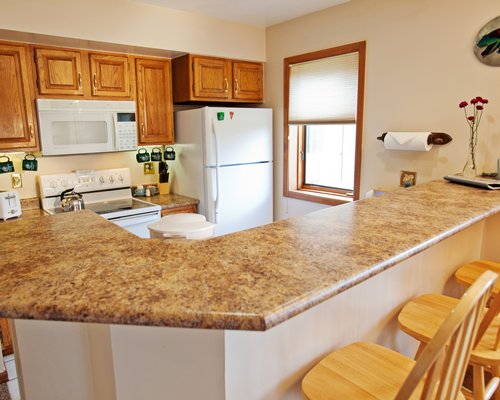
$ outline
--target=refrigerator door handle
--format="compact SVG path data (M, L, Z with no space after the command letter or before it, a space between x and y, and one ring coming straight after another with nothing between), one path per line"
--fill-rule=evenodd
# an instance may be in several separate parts
M219 182L219 174L220 168L219 157L219 153L217 133L214 121L212 118L212 131L214 136L215 152L215 173L216 177L215 186L216 191L215 196L215 223L217 223L219 210L220 201Z

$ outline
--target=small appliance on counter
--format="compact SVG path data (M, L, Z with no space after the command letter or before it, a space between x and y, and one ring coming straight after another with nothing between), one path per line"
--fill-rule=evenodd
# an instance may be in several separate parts
M0 193L0 219L5 220L10 218L19 217L21 214L21 208L20 199L18 193L13 191L4 191Z

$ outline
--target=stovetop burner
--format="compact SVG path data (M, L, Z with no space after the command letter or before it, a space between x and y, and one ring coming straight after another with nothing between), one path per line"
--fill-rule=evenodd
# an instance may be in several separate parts
M131 199L125 199L108 201L90 204L86 205L86 208L100 215L119 211L137 209L146 208L150 208L152 204L138 200L130 198Z

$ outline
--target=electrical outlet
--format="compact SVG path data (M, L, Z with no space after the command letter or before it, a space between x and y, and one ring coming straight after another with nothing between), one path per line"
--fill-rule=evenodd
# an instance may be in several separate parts
M416 185L416 179L417 173L412 171L404 171L402 170L400 174L400 186L403 187L408 187Z
M22 186L22 178L20 173L12 173L11 176L11 182L12 188L21 188Z

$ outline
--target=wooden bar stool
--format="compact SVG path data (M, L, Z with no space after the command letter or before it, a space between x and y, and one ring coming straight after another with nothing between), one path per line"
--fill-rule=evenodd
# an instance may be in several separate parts
M472 285L456 306L453 313L449 313L417 361L411 359L394 351L375 344L365 343L355 343L329 354L309 371L302 381L302 391L306 399L330 399L349 400L378 399L396 400L419 399L440 399L444 400L463 399L460 388L474 340L478 329L481 313L497 276L492 271L487 271Z
M500 275L500 263L492 261L486 260L475 260L460 267L455 273L455 277L459 284L468 287L486 270L490 270ZM494 296L500 292L500 280L495 283L493 290Z
M461 388L468 399L485 400L490 399L498 387L500 380L500 354L499 350L500 328L500 296L496 296L489 309L484 310L479 331L472 350L469 362L473 369L473 391ZM401 330L419 341L420 345L415 356L417 360L440 325L447 317L460 300L455 298L443 295L426 294L418 297L406 304L398 316L398 322ZM489 369L494 377L485 385L484 373L485 369ZM500 400L500 391L497 392L496 399Z

